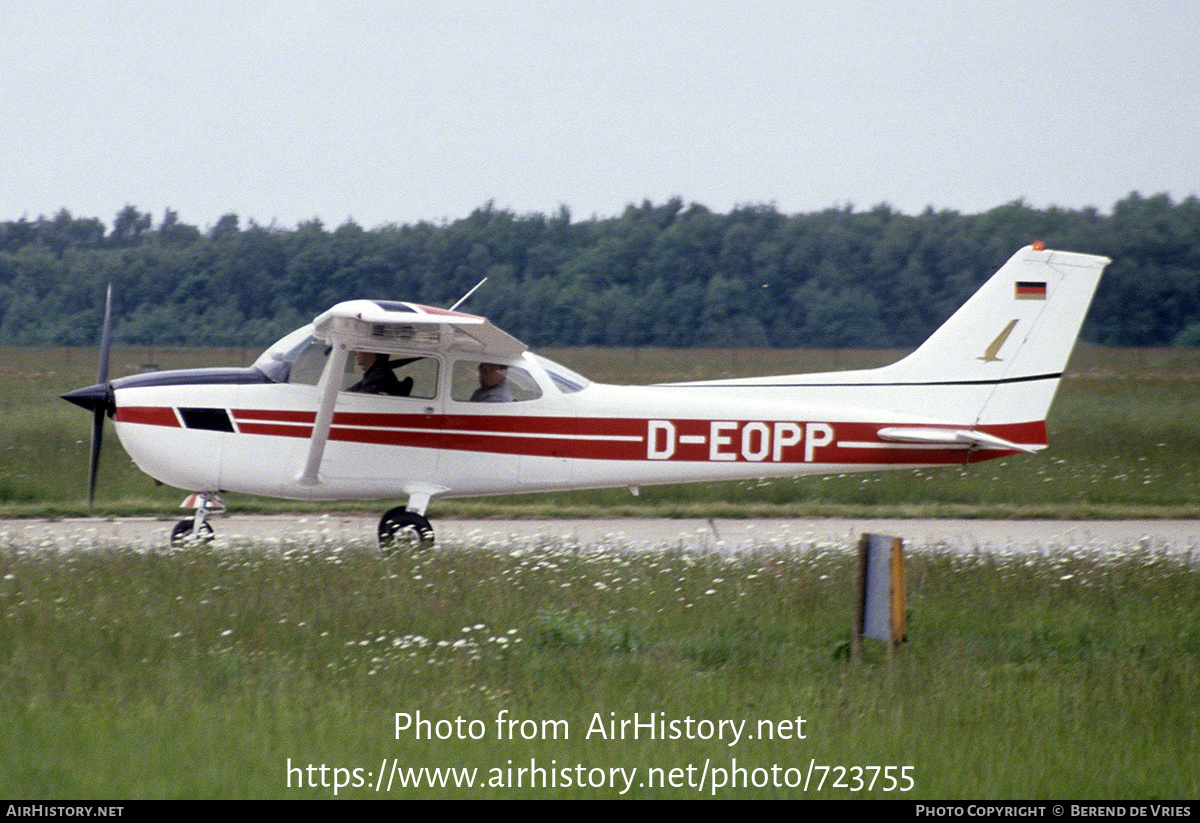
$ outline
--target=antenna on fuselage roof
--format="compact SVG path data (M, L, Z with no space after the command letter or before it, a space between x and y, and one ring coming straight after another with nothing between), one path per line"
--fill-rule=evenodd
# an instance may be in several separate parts
M450 312L456 309L464 302L489 279L485 277L449 308Z

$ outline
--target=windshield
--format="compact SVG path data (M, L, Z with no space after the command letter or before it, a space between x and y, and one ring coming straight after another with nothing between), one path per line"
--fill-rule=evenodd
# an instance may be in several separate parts
M252 364L275 382L288 382L293 364L307 351L320 343L312 337L313 327L311 324L292 332L272 345Z

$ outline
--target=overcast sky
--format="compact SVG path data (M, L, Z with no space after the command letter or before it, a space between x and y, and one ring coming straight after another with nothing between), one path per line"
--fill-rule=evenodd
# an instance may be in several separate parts
M850 204L862 210L883 202L910 214L931 206L975 213L1022 197L1033 206L1109 207L1130 192L1200 194L1200 9L1193 0L1030 2L841 0L510 2L320 2L53 0L7 8L0 37L7 66L0 74L0 220L51 216L62 208L109 223L126 203L160 217L166 207L203 229L227 213L288 228L316 216L331 227L352 219L364 226L459 218L487 202L522 213L570 209L574 219L619 215L626 204L680 197L723 213L738 204L771 203L788 214Z

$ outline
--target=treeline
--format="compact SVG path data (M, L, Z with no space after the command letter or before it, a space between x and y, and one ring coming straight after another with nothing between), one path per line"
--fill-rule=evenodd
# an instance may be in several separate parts
M848 208L785 216L770 206L742 207L723 215L680 200L629 207L619 217L572 221L569 212L519 215L487 205L454 222L362 228L351 221L331 230L315 220L288 230L242 222L231 213L203 232L168 209L160 221L130 205L117 215L111 226L62 211L53 217L0 222L0 343L90 345L98 340L105 284L114 283L117 342L150 344L266 345L340 300L367 297L449 306L486 275L488 283L465 305L531 345L865 347L916 346L1018 248L1040 238L1052 247L1112 257L1084 330L1085 340L1113 345L1200 344L1200 200L1134 194L1116 203L1110 211L1032 208L1019 201L975 215L929 209L912 217L882 205L863 212Z

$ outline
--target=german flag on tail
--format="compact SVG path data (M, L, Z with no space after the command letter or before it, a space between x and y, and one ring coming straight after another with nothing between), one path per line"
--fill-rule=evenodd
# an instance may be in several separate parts
M1019 300L1045 300L1047 296L1047 285L1045 281L1017 281L1015 285L1015 298Z

